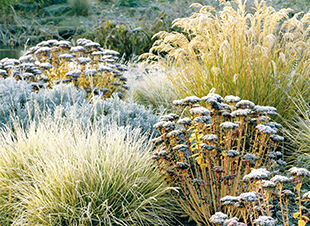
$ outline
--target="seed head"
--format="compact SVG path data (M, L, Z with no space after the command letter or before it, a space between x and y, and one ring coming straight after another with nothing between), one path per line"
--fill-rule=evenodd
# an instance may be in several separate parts
M215 224L218 224L222 225L228 217L227 215L221 212L217 212L211 216L209 220L211 220L209 221Z

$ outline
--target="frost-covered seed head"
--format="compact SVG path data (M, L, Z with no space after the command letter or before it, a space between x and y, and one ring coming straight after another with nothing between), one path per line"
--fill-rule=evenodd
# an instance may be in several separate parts
M231 196L227 195L220 199L220 201L222 204L223 205L233 205L237 203L238 202L239 202L240 197L238 196Z
M235 129L239 127L239 125L235 123L229 122L224 122L220 124L220 127L223 129L227 130L231 129Z
M241 201L248 203L249 202L254 202L258 200L257 195L253 192L248 192L240 194L240 196L239 196Z
M276 221L271 217L269 216L259 216L257 220L256 218L254 221L255 224L262 226L274 226Z
M262 106L256 105L253 109L253 111L257 112L255 113L264 114L275 115L277 110L276 108L268 106Z
M238 151L233 150L229 150L227 153L227 156L232 158L236 157L240 155Z
M215 149L215 146L205 144L205 143L198 145L203 149L210 151Z
M276 162L281 166L286 166L287 164L288 163L280 159Z
M197 123L204 123L209 124L213 122L210 120L210 116L198 116L200 117L195 117L193 121Z
M310 177L310 173L308 169L304 168L293 167L289 169L290 174L294 176Z
M157 129L159 129L163 128L163 126L165 122L163 121L159 121L161 122L157 122L156 125L155 123L153 127Z
M262 180L261 183L263 188L274 188L276 185L274 182L267 180Z
M292 191L288 190L283 190L282 192L282 196L286 197L287 198L296 196L295 195Z
M181 100L175 100L173 101L173 105L180 106L185 106L189 104L185 103L184 99L179 99Z
M185 125L190 126L192 121L190 118L187 117L185 118L180 119L176 122L181 125Z
M226 101L224 102L231 103L235 103L240 101L242 99L240 97L231 95L227 95L229 96L225 96L224 100Z
M176 124L173 122L167 121L169 122L164 122L163 124L163 128L166 130L171 131L175 129Z
M256 126L256 128L260 133L267 134L273 134L277 133L277 130L265 125L261 124L260 124Z
M190 113L193 115L197 115L206 116L210 114L210 111L207 109L203 107L197 107L190 109Z
M218 139L218 136L215 134L209 134L205 135L202 139L205 141L214 141Z
M163 143L164 141L163 137L161 135L160 137L154 138L151 140L152 143L156 145L159 145Z
M237 110L236 110L232 112L231 111L231 116L234 117L241 117L241 116L245 117L252 112L248 109L239 109Z
M284 141L284 137L283 137L279 135L272 135L271 138L274 142L280 142Z
M270 176L270 172L267 170L263 168L258 168L260 169L252 169L251 172L243 177L243 180L247 181L255 179L265 179L269 177Z
M277 128L278 129L282 128L282 125L278 123L274 122L269 122L264 125L266 125L271 127L272 128Z
M183 144L180 144L174 147L173 148L174 151L178 151L185 152L189 150L188 146Z
M243 160L250 161L252 160L255 161L260 159L260 157L250 153L247 153L243 156Z
M254 108L255 104L252 102L248 100L243 100L239 101L236 105L236 108L247 108L251 109Z
M157 154L162 157L168 156L168 152L166 151L161 151Z
M176 136L177 137L183 134L184 134L185 131L183 130L174 130L170 132L167 134L167 137L172 137Z
M217 212L211 216L209 220L211 220L209 221L215 224L218 224L222 225L228 217L227 215L221 212Z
M290 179L288 177L280 175L276 175L269 180L276 184L282 183L286 183L290 182Z
M224 100L220 95L212 93L209 93L208 95L201 98L201 100L206 102L208 103L223 102Z
M186 97L184 100L185 103L193 104L197 103L201 101L201 99L196 96L188 96L190 97Z
M205 185L205 181L204 180L200 180L196 178L193 180L193 185L197 184L198 185Z
M246 224L241 222L238 222L238 218L236 217L235 217L225 220L224 225L229 226L246 226Z
M83 65L91 62L91 58L87 57L79 57L78 59L78 63L82 64Z
M52 68L52 65L49 63L41 63L38 65L41 69L42 68L46 70L48 70Z
M306 201L310 201L310 191L309 191L305 193L302 197L303 200Z

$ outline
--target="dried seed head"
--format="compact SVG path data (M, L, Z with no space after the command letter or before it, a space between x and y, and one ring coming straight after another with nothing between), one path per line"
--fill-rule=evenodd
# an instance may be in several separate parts
M239 156L239 152L234 150L230 150L227 152L227 156L233 158Z
M283 190L282 192L282 196L286 198L293 197L296 195L290 190Z
M258 219L254 220L254 223L261 226L274 226L276 221L276 220L269 216L259 216Z
M245 117L252 112L248 109L239 109L237 110L236 110L232 112L231 111L231 116L234 117Z
M257 179L265 179L269 177L270 176L270 172L267 170L263 168L258 168L260 169L252 169L251 172L243 177L243 180L247 181Z
M303 200L306 201L310 201L310 191L309 191L305 193L302 197Z
M240 97L231 95L227 95L229 96L225 96L224 100L226 101L224 102L231 103L235 103L240 101L242 99Z
M174 151L178 151L185 152L189 150L188 146L183 144L179 144L181 145L178 145L174 147L173 148Z
M282 183L286 183L290 182L290 179L288 177L280 175L277 175L273 177L269 180L276 184Z
M174 167L181 170L185 170L189 168L189 165L186 163L181 162L177 162L175 166Z
M203 149L210 151L215 149L217 147L210 145L208 145L203 143L203 144L198 145Z
M198 184L196 185L201 185L201 186L205 185L205 181L204 180L200 180L196 178L196 179L193 180L193 185Z
M213 122L210 120L210 116L198 116L200 117L195 117L193 121L197 123L202 123L209 124Z
M255 104L252 102L248 100L242 100L240 101L236 104L236 108L246 108L251 109L255 107Z
M253 112L254 111L259 114L271 115L275 115L277 110L276 108L268 106L261 106L257 105L253 108Z
M260 157L250 153L246 153L242 158L244 159L242 160L251 161L256 161L260 159Z
M235 129L239 127L239 125L231 122L224 122L220 124L220 126L221 128L226 130Z
M209 220L211 220L209 221L215 224L218 224L222 225L228 217L227 215L221 212L217 212L211 216Z
M191 109L190 108L190 113L193 115L197 115L206 116L210 114L210 111L207 109L203 107L195 107Z
M182 130L178 129L180 130L174 130L168 133L167 136L168 137L177 137L184 134L185 132L186 131Z
M186 117L186 118L179 119L177 122L178 124L186 126L184 125L189 126L190 126L192 122L192 120L191 119Z
M242 201L246 203L250 202L254 202L258 200L257 195L253 192L248 192L240 194L240 201Z
M272 135L271 138L274 142L280 142L284 141L284 137L283 137L279 135Z
M214 141L218 139L218 136L215 134L209 134L205 135L202 139L202 140L207 141Z
M260 133L267 134L273 134L277 133L277 130L265 125L261 124L260 124L256 126L256 128Z
M267 189L269 188L273 188L277 185L273 182L268 180L263 180L261 181L262 187Z
M201 101L201 99L196 96L188 96L190 97L186 97L184 100L185 103L193 104L197 103Z
M293 167L289 169L290 174L294 176L310 177L310 173L308 169L304 168Z

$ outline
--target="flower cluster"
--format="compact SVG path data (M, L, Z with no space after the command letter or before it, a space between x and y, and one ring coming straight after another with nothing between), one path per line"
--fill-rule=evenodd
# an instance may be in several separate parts
M180 100L172 101L178 110L175 114L171 114L161 117L155 127L161 135L153 140L155 152L154 159L160 171L170 185L180 187L180 202L187 212L198 222L209 224L209 219L211 215L221 209L221 203L225 206L231 206L237 203L246 203L259 200L256 193L250 192L248 184L256 180L263 180L274 174L275 168L281 167L282 155L278 148L284 138L276 134L282 126L270 119L277 114L275 108L267 106L257 106L249 100L243 100L236 96L229 96L223 97L214 93L210 93L202 98L190 96ZM198 209L204 213L199 215ZM236 198L239 193L244 193Z
M114 92L121 97L128 88L126 84L127 79L123 74L128 68L124 65L117 63L119 53L115 51L101 48L99 44L90 40L84 39L78 39L75 45L68 41L62 41L52 40L44 41L29 49L23 56L18 59L11 59L5 58L0 61L0 77L5 78L11 76L19 80L24 80L30 82L34 91L48 87L52 87L56 84L63 83L72 83L77 87L82 87L87 91L89 95L101 95L104 97L110 97Z

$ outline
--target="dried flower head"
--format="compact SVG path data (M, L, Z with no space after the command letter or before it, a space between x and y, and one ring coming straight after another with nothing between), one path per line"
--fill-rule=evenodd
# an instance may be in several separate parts
M255 224L263 226L274 226L276 221L276 220L269 216L259 216L257 220L256 218L254 221Z
M260 169L252 169L251 172L243 177L243 180L248 181L248 180L261 179L265 179L269 177L270 176L270 172L267 170L263 168L258 168Z
M290 174L294 176L310 177L310 173L308 169L304 168L293 167L289 169Z
M228 217L227 215L221 212L217 212L211 216L209 220L211 220L209 221L215 224L218 224L222 225Z
M269 180L275 183L276 184L282 183L286 183L290 182L290 179L288 177L280 175L277 175L273 177Z

